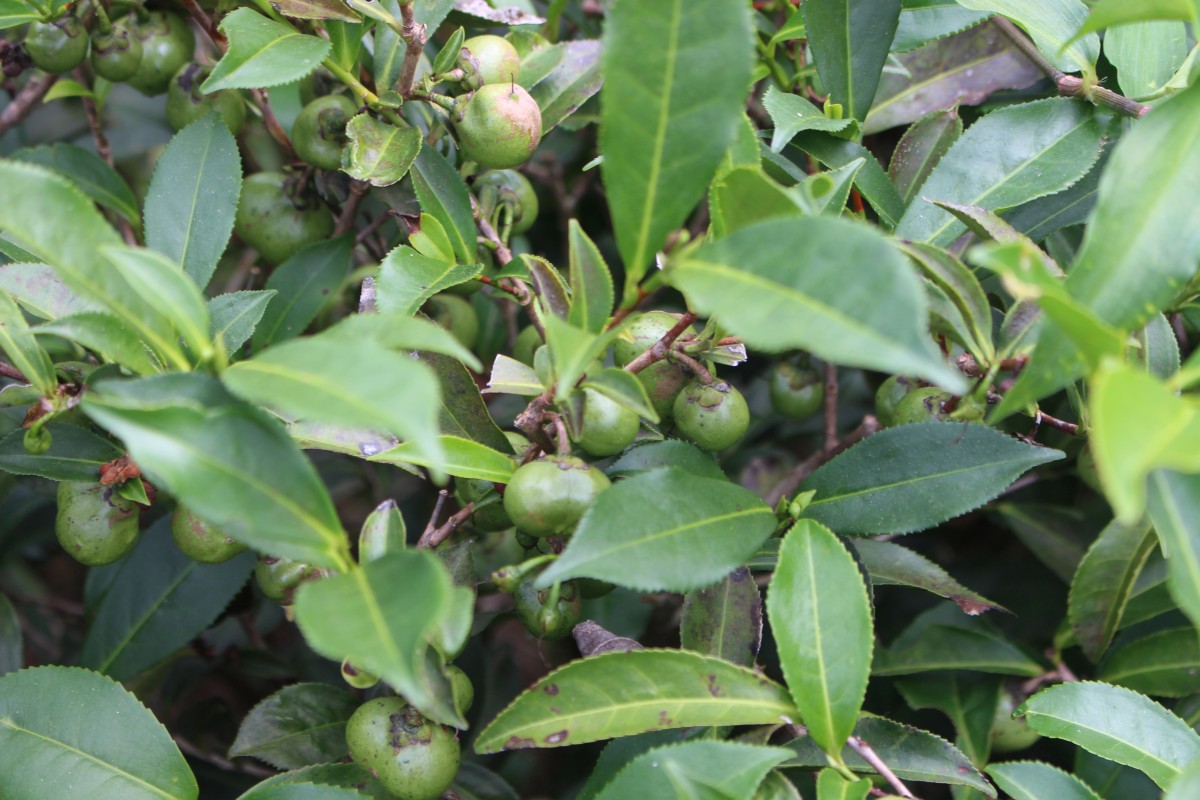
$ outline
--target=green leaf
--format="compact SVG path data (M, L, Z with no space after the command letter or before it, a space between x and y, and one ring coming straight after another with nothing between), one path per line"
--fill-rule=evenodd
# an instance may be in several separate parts
M632 410L640 416L653 422L659 422L659 416L648 398L645 386L636 376L622 369L613 367L590 372L580 387L593 389L611 399Z
M1104 41L1104 51L1110 62L1117 68L1119 85L1124 95L1137 99L1147 98L1162 89L1170 80L1188 55L1187 27L1181 22L1156 21L1144 22L1118 27L1106 34Z
M871 781L867 780L849 781L839 773L831 768L827 768L818 773L816 782L817 800L866 800L872 787Z
M900 679L894 683L909 706L915 710L933 708L943 712L952 722L957 733L955 744L977 765L987 764L992 747L991 734L1002 688L1000 679L992 676L973 675L961 672L938 672Z
M0 272L0 288L13 296L27 312L42 319L51 320L76 313L98 309L98 304L84 299L71 290L49 265L34 263L15 263L4 265Z
M866 568L874 585L895 585L919 588L952 601L966 613L973 616L995 609L1007 610L1002 606L963 586L938 565L919 554L892 542L863 539L856 539L851 543L860 563Z
M835 133L846 130L852 123L850 118L836 119L826 117L823 111L799 95L782 92L772 85L765 94L762 101L774 127L770 146L772 150L778 152L802 131L813 130Z
M162 367L135 333L115 316L102 312L85 312L62 317L33 329L36 334L50 334L66 338L87 349L96 353L106 362L119 364L139 375L151 375L161 373Z
M990 305L978 279L972 271L957 258L941 248L918 243L898 244L925 278L945 295L960 315L967 328L972 352L983 362L990 362L995 353L992 338L992 313Z
M27 323L24 315L17 303L7 292L0 291L0 348L28 380L44 397L52 398L56 395L58 383L53 364L48 354L38 341Z
M1188 800L1200 793L1200 761L1195 761L1185 769L1181 775L1173 781L1167 793L1163 796L1163 800Z
M823 217L767 220L675 257L668 266L668 280L685 294L700 314L719 313L723 324L749 346L774 351L798 348L833 362L923 377L952 389L963 388L962 376L945 365L924 329L925 305L916 276L884 237L866 225L841 219ZM874 287L870 294L847 294L843 289L850 275L855 282Z
M542 117L542 134L546 134L565 120L589 99L598 92L603 84L601 69L602 47L598 40L576 40L536 50L522 64L520 82L529 92L540 108ZM560 49L554 67L546 74L531 85L526 78L532 67L531 61L552 48Z
M939 624L939 617L921 617L887 648L878 652L871 673L878 676L908 675L937 670L961 670L1033 677L1042 674L1044 668L990 626L977 619L957 617L949 624Z
M1161 469L1150 473L1149 490L1149 511L1162 551L1167 558L1168 586L1171 596L1179 607L1196 626L1200 626L1200 476L1183 474Z
M667 439L662 441L636 444L624 452L605 472L611 477L626 477L654 470L663 467L670 467L688 472L700 477L726 481L726 476L711 454L707 453L688 443L677 439Z
M497 354L490 371L487 389L488 393L501 393L532 397L540 395L546 388L532 367L502 354Z
M986 19L988 15L983 12L977 12L961 7L956 0L904 0L896 33L891 46L893 53L905 53L936 39L942 38L964 30Z
M104 569L113 571L110 587L94 611L80 657L80 664L119 680L130 680L164 660L204 632L244 585L253 568L254 556L246 552L223 564L209 565L200 564L178 550L170 534L170 517L164 517L142 536L133 552L119 562Z
M819 132L805 132L798 135L794 143L797 148L830 169L840 168L860 158L866 159L855 178L855 186L879 216L884 228L889 230L895 227L904 212L905 207L883 168L873 155L860 144Z
M767 609L773 635L778 643L781 668L809 736L825 751L836 756L852 732L864 698L870 672L873 643L872 612L862 576L852 555L830 530L814 522L802 519L793 525L780 546L779 561L767 592Z
M72 182L98 204L114 212L135 226L141 224L136 198L126 182L117 172L95 153L69 144L59 143L21 150L11 155L13 159L38 164L61 174Z
M986 771L1000 789L1006 792L1015 800L1100 800L1099 796L1080 779L1054 766L1032 761L1020 761L991 765Z
M1004 210L1065 189L1085 175L1099 157L1104 132L1089 104L1067 98L1055 98L1001 108L978 121L950 148L917 193L922 199L947 201L962 205L975 205L991 210ZM964 233L967 227L946 211L926 202L916 201L907 209L895 232L904 238L946 246Z
M206 287L227 245L232 230L242 184L241 163L236 141L218 114L210 113L177 133L158 160L145 201L146 244L181 266L201 290Z
M256 787L242 796L238 800L367 800L368 796L354 788L299 782L294 782L289 784L262 788Z
M599 250L576 220L572 219L569 224L569 280L572 296L568 320L572 325L594 333L602 333L612 312L614 300L613 280L608 266Z
M972 510L992 499L1030 468L1065 457L1060 451L1026 444L983 425L937 422L894 427L874 434L822 466L801 484L800 491L816 491L816 495L803 514L842 533L866 534L887 533L908 533L928 528Z
M888 174L900 195L905 207L909 205L932 170L953 144L963 134L963 123L956 109L936 110L915 121L901 137L893 153L888 169Z
M621 770L612 781L596 795L597 800L623 800L634 797L650 800L672 800L679 797L712 798L749 798L771 769L792 755L787 749L719 741L693 741L657 748L637 757Z
M626 271L625 299L636 296L636 288L670 231L680 226L703 195L739 125L751 74L751 20L746 5L718 0L678 0L649 4L635 0L620 0L608 9L604 43L604 88L601 94L601 148L603 177L615 233Z
M1084 24L1088 9L1083 0L959 0L960 5L969 9L1003 14L1027 32L1044 56L1063 72L1081 72L1088 76L1094 74L1100 50L1099 37L1091 34L1073 40L1072 34Z
M295 769L340 760L347 752L345 724L360 703L348 689L315 683L298 683L286 687L265 698L247 713L229 750L229 758L254 757L279 769Z
M274 270L266 282L265 289L277 291L278 295L267 307L251 338L251 348L256 351L275 343L299 336L329 300L331 294L340 288L349 271L354 237L344 236L306 246Z
M1193 0L1147 0L1134 4L1129 3L1124 0L1098 0L1092 7L1090 13L1073 38L1081 37L1087 34L1132 23L1156 20L1176 20L1186 22L1194 22L1198 7Z
M279 293L276 289L239 291L216 296L208 301L208 308L211 324L211 334L214 339L221 339L227 353L236 353L251 336L265 313L268 303Z
M512 453L512 446L492 417L473 378L464 365L451 357L423 350L417 359L434 370L441 387L442 406L439 416L439 428L442 433L467 438L504 453Z
M405 440L423 457L439 464L444 457L436 433L436 416L439 405L438 385L431 371L408 357L370 341L361 341L351 347L327 336L294 340L273 346L252 359L234 364L221 375L230 390L250 401L279 408L288 416L320 423L385 430Z
M398 127L375 119L364 112L352 118L346 126L346 134L350 141L348 148L344 153L344 171L352 177L378 187L390 186L400 181L409 171L417 157L423 141L420 130L413 127Z
M678 469L668 468L633 476L604 491L588 509L568 543L566 549L538 579L536 585L542 587L574 577L590 577L645 591L687 591L711 584L730 573L754 553L775 528L774 514L756 495L727 481L707 479Z
M349 563L348 542L328 494L316 472L277 421L259 409L233 402L228 396L221 405L205 408L179 397L158 398L155 393L161 387L180 387L175 375L129 381L109 381L88 393L82 405L87 414L124 441L135 461L150 478L227 535L261 552L305 561L316 566L340 568ZM199 376L187 376L187 390L221 393L219 384Z
M469 191L459 172L434 148L426 147L421 149L411 169L412 182L422 211L431 215L439 221L450 238L455 253L460 263L471 264L476 262L476 230Z
M286 16L299 19L334 20L341 20L349 22L359 22L361 18L341 0L272 0L271 6Z
M5 793L14 797L77 797L84 795L95 800L194 800L199 796L196 781L170 735L135 696L107 677L79 668L48 666L11 673L0 679L0 774L5 775ZM113 725L120 724L120 735L114 735Z
M1135 692L1106 684L1086 681L1063 684L1046 689L1032 697L1016 711L1024 715L1029 726L1044 736L1065 739L1098 756L1142 771L1164 789L1186 766L1200 757L1200 737L1183 721L1158 704Z
M201 86L201 91L206 94L225 89L250 88L267 88L292 82L303 78L313 71L329 53L331 46L328 40L317 36L301 34L292 26L271 20L248 8L238 8L223 18L219 27L228 39L229 48Z
M24 447L24 429L19 429L0 439L0 470L17 475L34 475L57 481L94 482L98 480L101 466L122 455L122 451L109 441L78 425L50 423L47 427L52 436L51 447L43 453L31 454Z
M407 463L439 470L449 475L462 478L487 480L499 483L507 483L515 469L515 464L510 456L468 439L455 436L441 436L437 438L444 456L441 460L432 459L411 442L407 442L370 458L369 460L384 463Z
M955 785L971 787L991 798L997 797L995 790L967 758L952 745L934 734L879 717L864 716L855 724L854 735L869 743L878 756L902 780ZM826 755L809 736L787 743L796 755L783 767L825 767L828 763ZM847 747L840 754L843 761L850 769L859 774L874 774L875 770L854 751Z
M685 651L650 649L611 653L576 660L548 674L514 700L479 734L474 747L481 754L533 747L552 747L579 744L660 729L699 726L773 724L796 712L784 688L753 671L722 660Z
M0 677L20 670L24 662L24 652L20 622L13 604L4 593L0 591Z
M714 237L719 238L766 219L778 217L801 217L807 212L795 194L796 190L789 191L767 175L757 164L724 170L713 182L709 191L709 206L713 224Z
M484 266L478 262L462 265L426 257L407 245L401 245L391 251L381 264L377 285L379 310L405 315L412 315L433 295L448 288L473 280L482 272Z
M745 567L740 567L713 586L687 592L684 600L680 625L681 646L685 649L720 658L745 667L753 666L761 644L763 631L763 602L750 570Z
M1200 639L1194 626L1158 631L1117 649L1104 662L1097 676L1101 680L1153 696L1184 697L1200 691Z
M1147 523L1127 525L1114 521L1102 530L1081 561L1072 581L1068 604L1068 618L1073 632L1084 652L1092 661L1099 661L1121 626L1122 617L1143 567L1157 542Z
M842 105L847 115L862 121L867 116L898 24L901 6L900 0L820 0L801 6L811 50L821 79L829 94L828 102Z
M993 505L993 509L1001 514L1007 524L1027 548L1065 583L1070 583L1083 556L1087 545L1081 534L1082 513L1078 509L1044 504L1018 504L1004 502Z
M25 0L0 0L0 30L16 27L40 20L44 16Z
M422 317L414 317L402 314L381 312L348 316L322 331L322 339L336 339L355 345L364 338L372 340L389 349L406 353L416 350L434 352L455 358L472 369L481 370L482 366L472 351L465 347L447 330Z
M121 273L147 304L156 308L180 336L198 360L207 361L212 354L209 316L205 298L195 282L174 262L152 250L123 246L110 246L103 249L102 254L109 265Z
M449 573L437 557L427 551L395 551L351 571L301 586L295 600L296 619L306 640L314 650L336 661L347 659L379 676L426 716L444 724L465 725L450 701L449 693L431 684L425 658L438 631L453 609L455 600Z
M297 785L315 784L328 788L338 787L355 790L374 800L390 800L393 796L364 768L355 763L320 764L280 773L265 779L240 796L237 800L279 800L275 792ZM344 796L335 800L345 800Z

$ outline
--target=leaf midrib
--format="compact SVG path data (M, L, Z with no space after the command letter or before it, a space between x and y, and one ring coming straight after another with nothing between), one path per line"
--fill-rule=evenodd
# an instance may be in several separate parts
M992 461L982 464L936 473L931 473L883 484L879 484L834 495L826 495L823 499L819 496L810 502L808 509L823 503L837 502L878 492L889 491L905 486L926 481L937 480L943 480L961 474L982 470L988 470L1015 464L1023 465L1029 462L1029 458L1014 458L1001 461ZM1029 468L1040 465L1044 461L1036 461L1029 464Z

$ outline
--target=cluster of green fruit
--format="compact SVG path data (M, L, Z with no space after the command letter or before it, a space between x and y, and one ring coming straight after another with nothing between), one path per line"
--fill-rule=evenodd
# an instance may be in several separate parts
M880 423L888 427L922 422L955 420L970 422L981 422L986 414L987 404L972 395L958 397L935 387L923 386L916 380L902 376L891 376L881 384L876 393L875 402L876 416Z
M520 72L520 57L514 46L504 38L492 35L482 35L468 39L463 43L458 64L462 85L470 91L455 104L452 112L460 146L470 159L487 168L505 169L517 166L529 160L541 140L542 122L540 107L525 89L517 84Z

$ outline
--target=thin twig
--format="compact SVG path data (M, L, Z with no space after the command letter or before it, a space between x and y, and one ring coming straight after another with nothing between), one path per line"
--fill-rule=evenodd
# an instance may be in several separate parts
M695 375L698 380L705 386L711 385L716 379L708 369L696 359L677 350L673 349L668 351L667 356L667 360L679 363Z
M294 156L294 149L286 132L271 108L267 94L263 89L249 89L250 94L256 106L261 112L264 125L271 136L285 150L289 157Z
M798 464L788 475L771 489L764 499L772 508L784 497L793 494L802 482L816 469L857 442L881 430L882 426L874 416L867 415L856 429L850 433L831 449L819 451Z
M271 777L277 774L274 770L270 770L250 762L245 762L236 764L215 753L206 751L180 736L174 736L174 740L181 751L186 754L214 765L223 770L239 772L261 778Z
M21 123L34 109L42 100L50 89L58 79L58 75L42 75L31 78L13 100L0 113L0 134Z
M513 255L510 248L503 242L495 230L487 220L481 217L477 221L478 228L486 241L490 242L494 245L497 263L502 267L513 260Z
M1045 424L1051 427L1074 436L1079 436L1079 426L1056 418L1038 410L1035 416L1035 425L1038 426Z
M0 362L0 377L8 378L19 382L23 384L30 384L31 382L23 372L13 365L6 362Z
M831 363L825 363L824 368L824 433L823 450L828 451L836 447L838 439L837 435L838 397L839 388L837 367Z
M636 374L652 364L665 358L674 343L697 319L696 315L689 312L682 315L676 324L663 335L657 342L626 365L624 369L628 372Z
M104 130L103 121L100 116L98 108L92 97L85 95L81 97L89 127L97 153L106 164L111 168L115 167L110 145ZM132 225L122 217L117 217L117 224L124 242L128 245L137 245L137 237ZM87 76L82 68L76 68L75 77L82 84L87 85Z
M414 4L413 0L401 0L402 36L406 43L405 59L402 67L397 86L397 90L401 96L406 97L411 93L416 70L426 42L426 25L416 22L413 9Z
M846 744L865 760L880 775L886 779L899 796L906 798L916 798L912 793L870 746L866 741L856 736L850 736Z
M437 522L449 497L449 492L443 489L439 491L437 500L428 522L422 534L420 541L426 540L437 528Z
M473 513L475 505L473 501L468 503L450 517L440 526L435 529L426 531L419 540L417 546L418 548L433 549L437 547L449 537L454 531L468 520Z
M351 180L348 197L337 220L332 236L337 237L347 233L354 225L355 219L362 202L369 189L369 184L358 180Z
M201 8L196 0L179 0L182 4L216 47L223 53L227 48L227 43L223 34L219 31L211 17Z

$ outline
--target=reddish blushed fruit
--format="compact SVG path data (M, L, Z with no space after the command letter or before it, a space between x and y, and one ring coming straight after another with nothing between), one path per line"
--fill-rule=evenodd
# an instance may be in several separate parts
M466 74L468 83L473 86L502 83L515 83L519 78L521 66L520 56L515 47L507 40L499 36L485 34L469 38L463 42L459 64Z
M517 166L529 160L540 142L542 121L540 109L536 101L521 87L514 84L503 83L485 85L471 94L463 106L457 123L460 145L467 156L481 165L493 169L504 169Z

